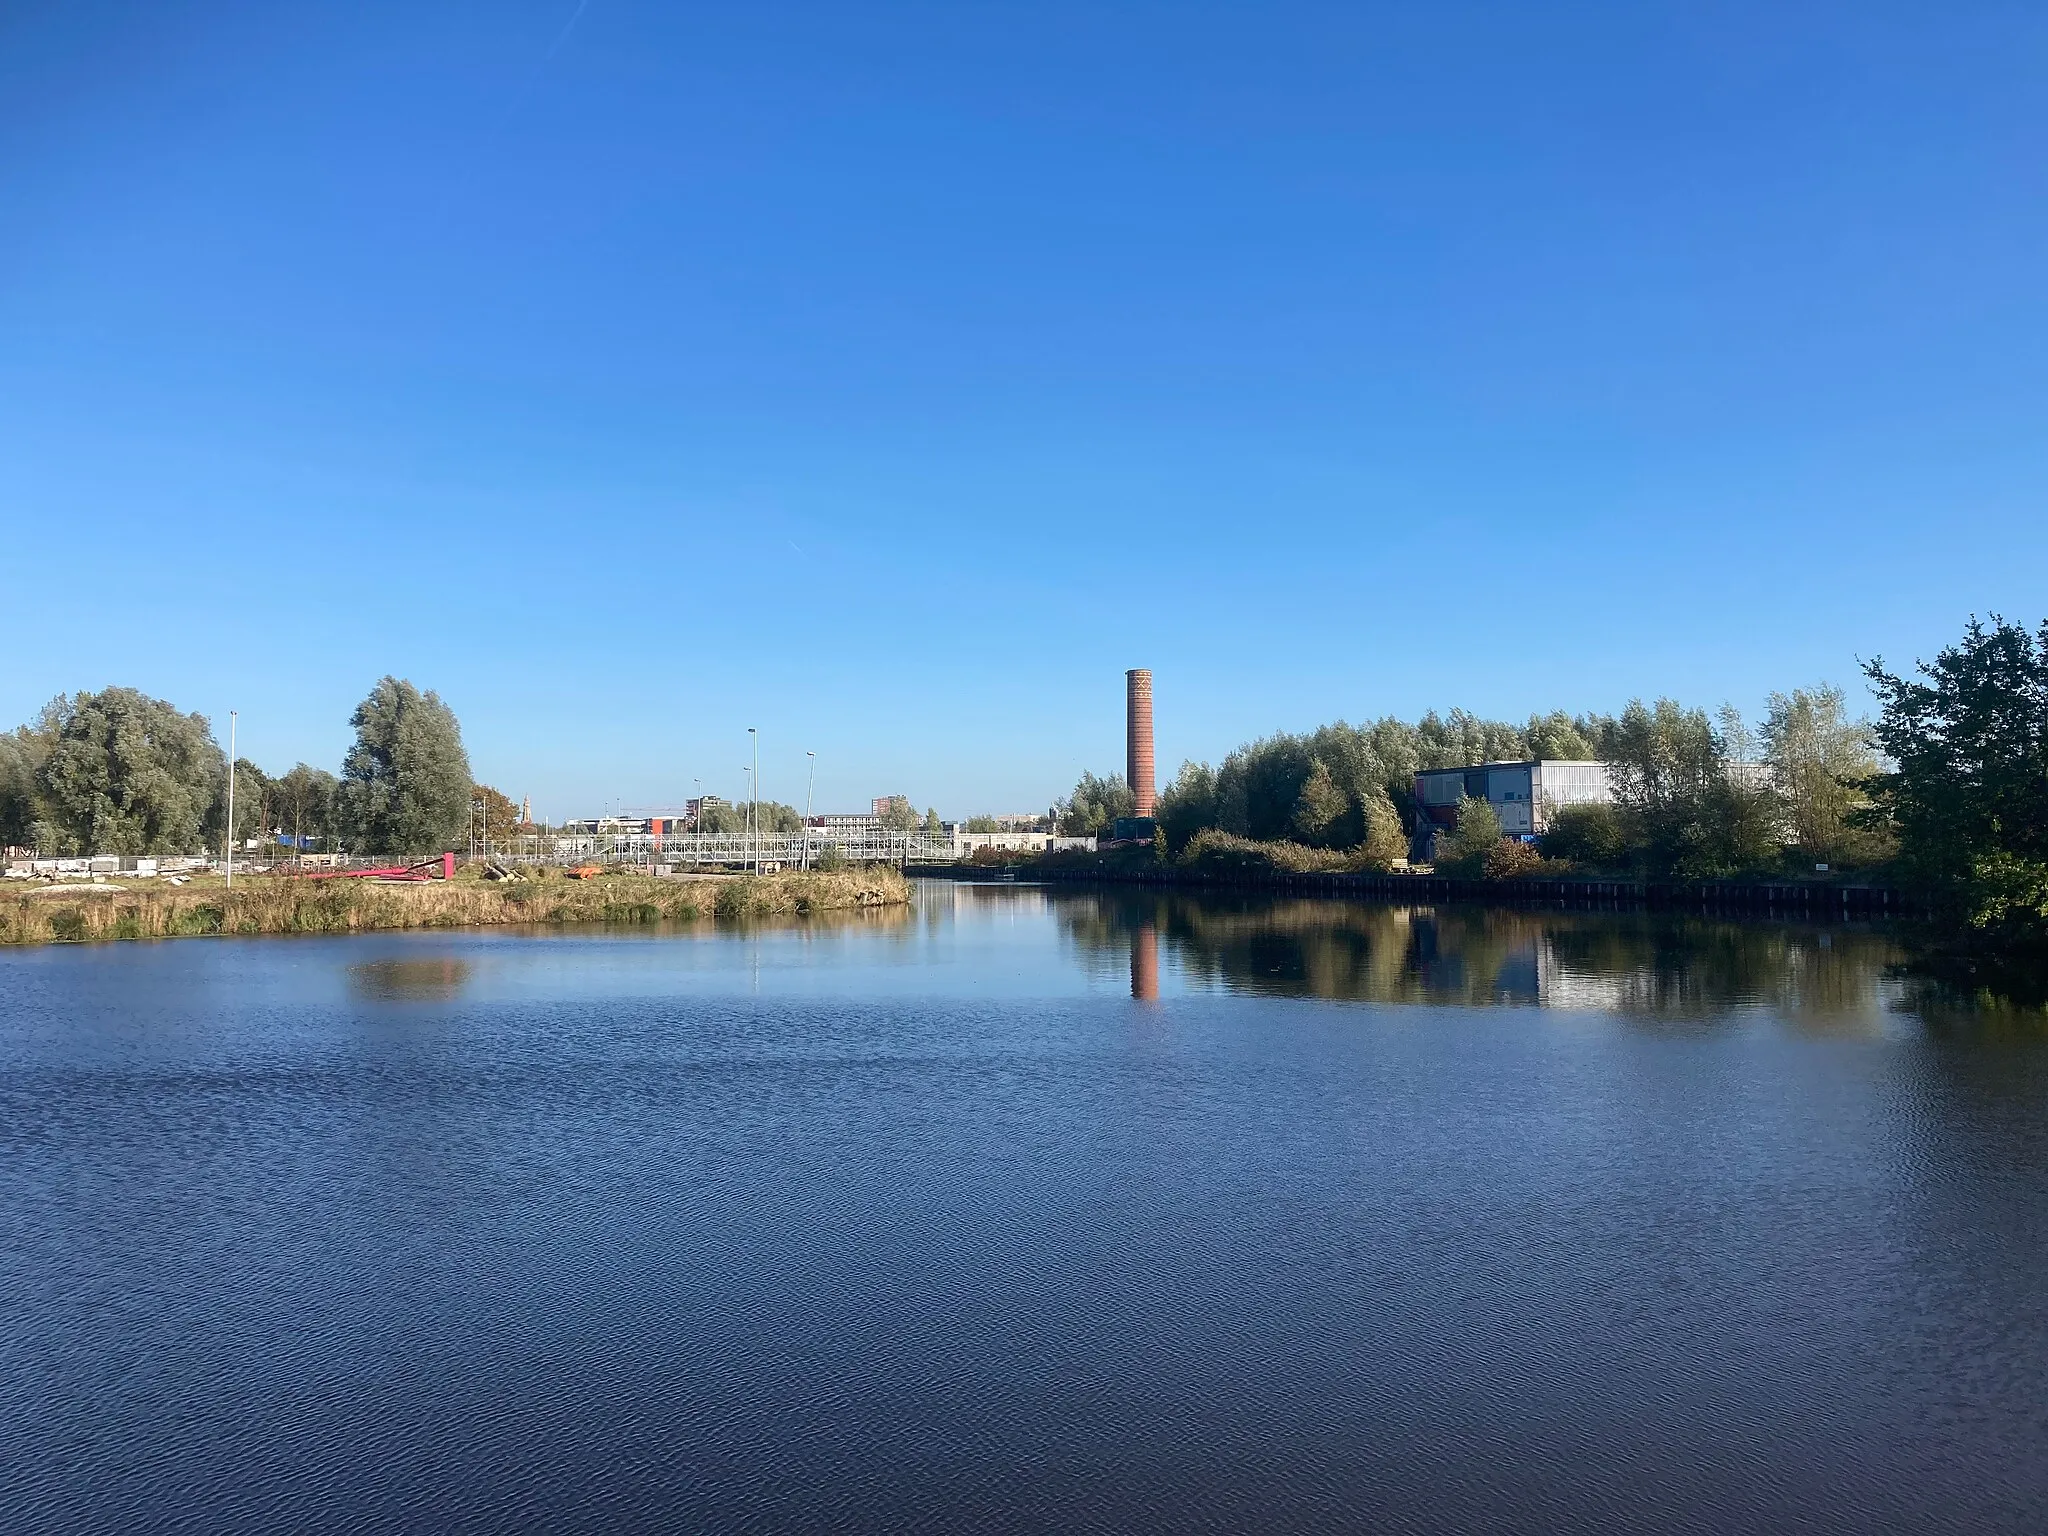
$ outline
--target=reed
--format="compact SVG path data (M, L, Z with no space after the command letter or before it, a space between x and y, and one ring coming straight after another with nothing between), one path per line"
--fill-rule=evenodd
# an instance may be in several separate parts
M892 868L697 879L661 879L636 875L609 875L582 882L554 876L494 883L463 879L448 883L384 884L359 880L310 881L275 875L240 878L230 894L217 882L171 887L48 894L0 890L0 944L19 945L207 935L327 934L399 929L497 926L732 921L908 904L908 883Z

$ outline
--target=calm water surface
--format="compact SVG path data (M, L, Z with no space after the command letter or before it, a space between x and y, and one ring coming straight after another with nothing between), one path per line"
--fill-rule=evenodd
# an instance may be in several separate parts
M748 932L198 941L0 953L0 1530L696 1529L2042 1531L2048 1522L2048 1056L2033 1020L1939 1009L1885 974L1895 955L1877 934L1657 919L1122 898L938 884L912 914Z

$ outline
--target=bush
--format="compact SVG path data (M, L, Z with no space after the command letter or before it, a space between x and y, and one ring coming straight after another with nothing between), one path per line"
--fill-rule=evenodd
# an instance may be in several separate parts
M1210 828L1197 832L1181 855L1180 862L1184 867L1221 873L1256 870L1302 873L1349 868L1352 863L1343 854L1282 841L1258 841Z
M1483 874L1486 857L1502 839L1502 829L1497 815L1485 800L1467 796L1460 800L1455 829L1439 837L1434 865L1438 873L1471 878Z
M1504 838L1485 854L1482 867L1484 876L1489 879L1510 879L1559 872L1553 862L1545 859L1535 846L1514 839Z
M1541 836L1541 853L1548 858L1600 867L1613 867L1625 861L1626 839L1620 819L1612 805L1601 803L1562 807L1552 813L1548 830Z

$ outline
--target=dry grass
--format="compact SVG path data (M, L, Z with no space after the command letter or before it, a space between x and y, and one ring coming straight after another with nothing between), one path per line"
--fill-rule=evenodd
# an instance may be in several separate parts
M582 882L555 876L499 883L462 879L452 883L384 884L361 880L308 881L268 875L243 878L229 894L217 879L184 886L37 895L32 889L0 888L0 945L224 934L344 933L387 929L475 927L514 924L646 924L713 919L729 921L907 904L909 887L897 870L878 868L704 879L660 879L639 875L609 875Z

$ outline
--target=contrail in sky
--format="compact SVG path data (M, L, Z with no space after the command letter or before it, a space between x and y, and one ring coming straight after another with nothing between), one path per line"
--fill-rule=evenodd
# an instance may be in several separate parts
M589 4L589 0L581 0L574 12L546 54L545 59L551 60L568 39Z

